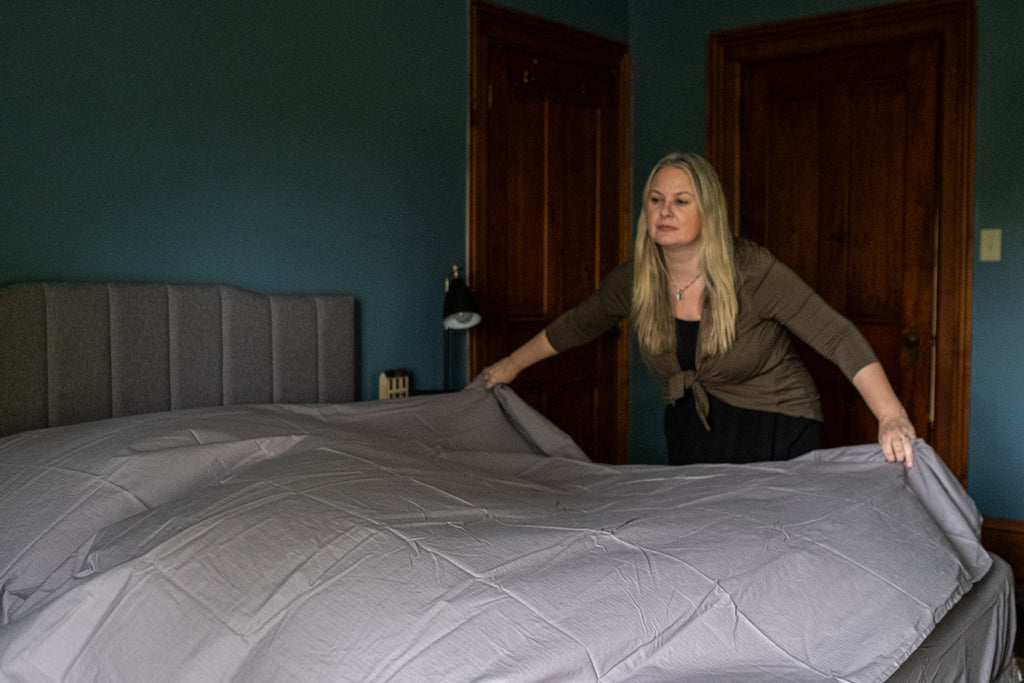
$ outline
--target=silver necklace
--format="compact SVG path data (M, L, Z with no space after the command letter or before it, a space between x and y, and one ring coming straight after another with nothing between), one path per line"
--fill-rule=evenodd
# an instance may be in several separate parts
M682 300L685 292L701 277L702 273L698 272L698 273L685 287L678 289L674 297L678 300Z

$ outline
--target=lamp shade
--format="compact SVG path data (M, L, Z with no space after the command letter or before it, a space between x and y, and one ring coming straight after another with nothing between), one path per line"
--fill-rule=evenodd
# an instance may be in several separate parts
M443 311L443 323L445 329L467 329L473 327L481 321L481 317L477 310L473 294L459 275L457 266L453 266L453 275L446 280L446 293Z

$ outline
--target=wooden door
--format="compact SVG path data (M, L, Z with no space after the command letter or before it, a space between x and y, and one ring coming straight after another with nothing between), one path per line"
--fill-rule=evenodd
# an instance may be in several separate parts
M628 69L623 70L626 46L511 11L479 3L473 5L473 25L470 254L472 281L484 321L470 335L470 366L473 375L521 345L563 312L592 293L602 278L629 254ZM571 435L590 457L603 462L624 462L627 456L628 416L628 336L623 325L620 331L526 370L513 385L519 395Z
M709 155L722 171L741 233L763 244L808 281L830 304L853 321L871 343L920 435L936 447L962 481L966 474L967 349L969 342L969 274L971 248L969 158L963 155L973 132L963 78L965 64L971 63L963 33L971 31L963 13L971 8L965 2L909 3L786 23L711 37L708 88L721 95L710 104L738 126L730 132L718 126L709 106ZM822 396L827 446L876 441L877 423L850 384L833 365L801 349ZM732 90L722 80L732 78L739 88Z

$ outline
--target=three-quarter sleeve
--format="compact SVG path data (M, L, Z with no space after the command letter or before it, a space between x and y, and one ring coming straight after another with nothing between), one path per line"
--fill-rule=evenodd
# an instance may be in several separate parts
M545 329L549 342L559 353L597 338L616 325L630 313L632 294L632 262L626 262L616 267L604 278L596 291L578 305L562 314Z
M771 261L754 293L763 314L771 315L795 335L824 357L836 364L847 378L852 380L858 371L878 359L867 341L854 324L835 310L791 269L773 257Z

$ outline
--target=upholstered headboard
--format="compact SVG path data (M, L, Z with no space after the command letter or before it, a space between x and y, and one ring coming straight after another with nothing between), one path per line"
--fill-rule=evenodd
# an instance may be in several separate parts
M354 399L354 302L351 295L265 295L229 286L116 283L32 283L0 287L0 435L36 428L148 412L204 406L255 403L346 402Z

